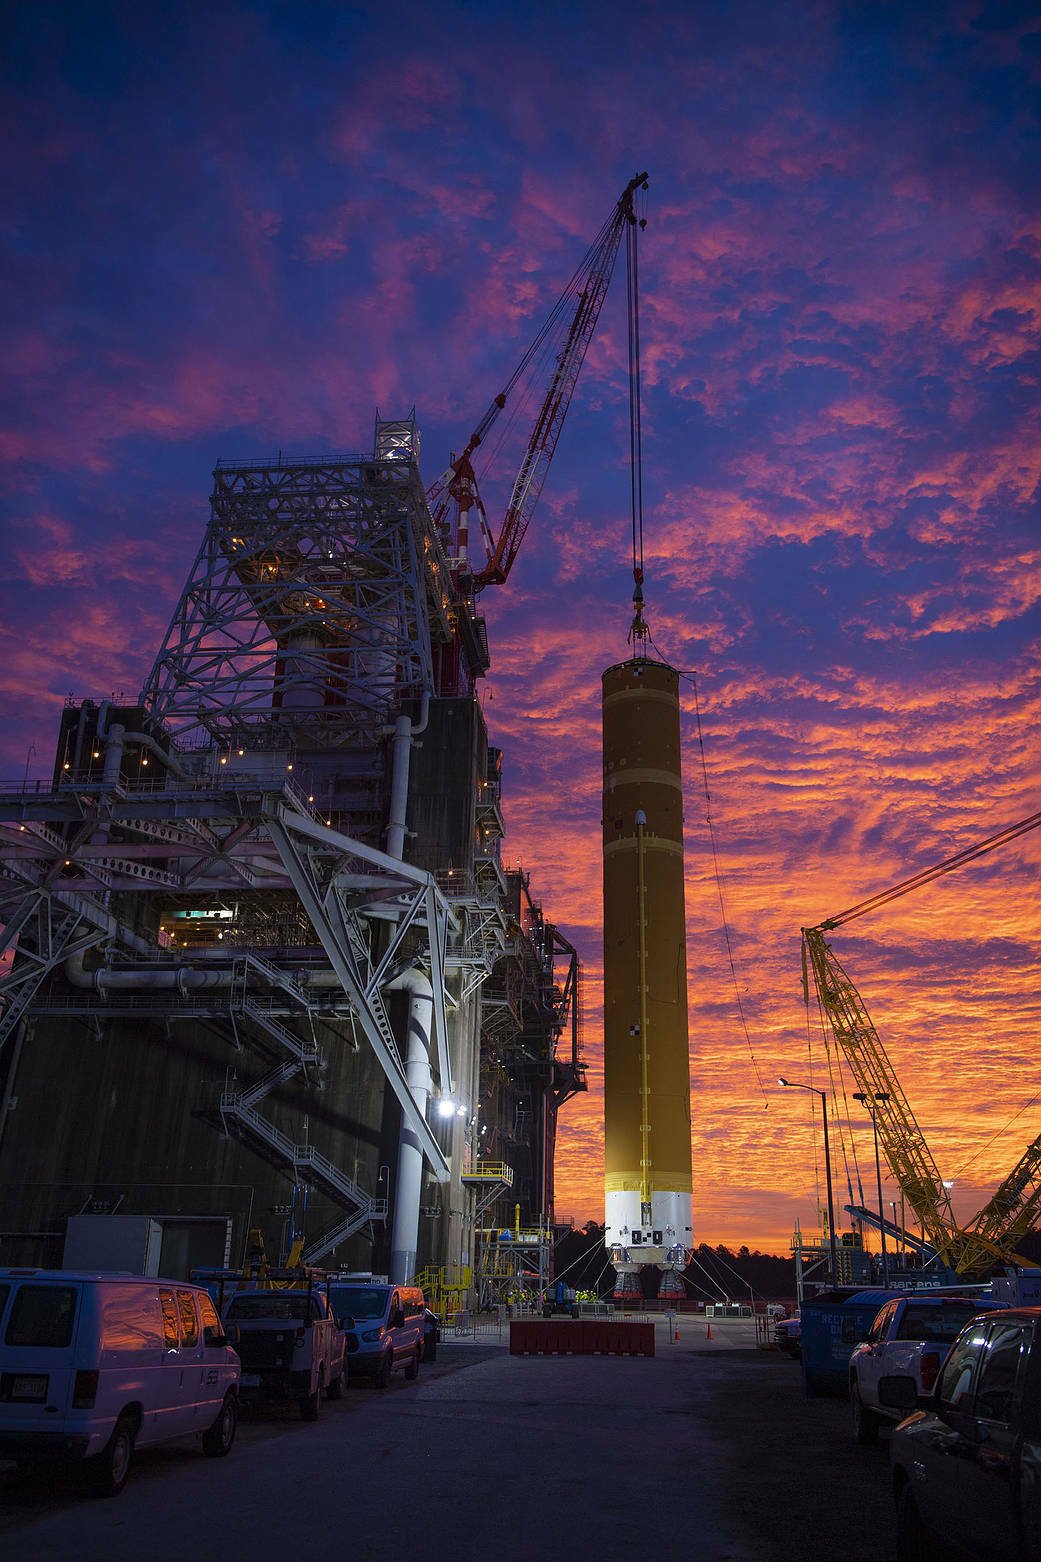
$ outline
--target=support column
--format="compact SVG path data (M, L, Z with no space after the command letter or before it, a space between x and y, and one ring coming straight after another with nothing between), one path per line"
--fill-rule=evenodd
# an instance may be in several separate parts
M420 1207L424 1170L424 1158L420 1141L405 1118L403 1122L399 1145L391 1237L390 1280L392 1284L408 1283L415 1273ZM419 970L410 967L389 984L386 991L405 990L409 996L407 1031L406 1075L409 1088L419 1113L425 1114L432 1086L429 1052L433 1009L433 990L429 979Z

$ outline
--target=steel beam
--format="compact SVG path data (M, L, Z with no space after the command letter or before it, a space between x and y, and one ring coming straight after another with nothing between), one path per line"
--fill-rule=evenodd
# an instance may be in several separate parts
M449 1182L451 1173L443 1152L412 1095L400 1057L377 1023L350 950L329 912L324 895L313 875L310 864L301 855L280 806L267 819L267 827L297 894L322 943L331 966L354 1005L359 1023L397 1098L408 1123L415 1133L425 1156L438 1181ZM336 837L332 843L322 839L322 844L346 844L346 838ZM339 905L340 918L354 915ZM388 862L398 869L403 865L387 857ZM323 837L333 837L335 832L323 830ZM305 836L310 832L299 830Z

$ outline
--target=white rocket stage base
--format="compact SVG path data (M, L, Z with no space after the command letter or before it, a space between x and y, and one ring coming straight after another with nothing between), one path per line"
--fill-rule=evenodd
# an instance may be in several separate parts
M605 1246L624 1255L623 1261L639 1267L649 1264L683 1266L686 1251L692 1247L692 1198L690 1192L652 1192L649 1210L643 1205L638 1191L608 1191L605 1198Z

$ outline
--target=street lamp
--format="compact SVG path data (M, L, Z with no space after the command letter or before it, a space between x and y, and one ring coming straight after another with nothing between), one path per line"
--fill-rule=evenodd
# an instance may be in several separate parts
M828 1208L830 1256L833 1286L838 1284L837 1248L833 1199L827 1115L827 1103L826 1092L810 1086L789 1081L782 1077L778 1077L778 1084L786 1088L797 1088L805 1090L819 1097L822 1105L823 1132Z
M888 1102L891 1098L889 1093L877 1092L871 1095L861 1092L854 1092L852 1098L867 1106L870 1112L873 1129L880 1229L883 1289L888 1289L889 1278L880 1164L877 1118L875 1102Z

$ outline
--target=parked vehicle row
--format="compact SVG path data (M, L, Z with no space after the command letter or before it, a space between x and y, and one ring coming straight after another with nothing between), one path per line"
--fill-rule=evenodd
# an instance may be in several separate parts
M801 1359L801 1318L797 1315L790 1318L780 1318L775 1321L773 1330L774 1342L781 1351L796 1360Z
M297 1402L304 1420L316 1420L323 1398L341 1398L351 1373L386 1388L396 1367L414 1382L421 1360L434 1360L441 1331L419 1288L342 1284L241 1288L224 1301L222 1317L204 1286L129 1275L30 1269L0 1269L0 1456L26 1469L56 1464L78 1467L88 1488L100 1495L115 1495L124 1488L135 1449L190 1436L198 1437L207 1456L225 1456L233 1446L241 1400Z
M826 1297L810 1306L813 1360L805 1363L808 1391L818 1391L825 1374L833 1374L848 1339L848 1382L853 1436L860 1445L874 1443L882 1426L891 1423L890 1471L897 1526L897 1562L939 1562L952 1556L977 1562L1041 1562L1041 1307L1013 1307L1005 1300L920 1292L886 1297L868 1326L863 1308L871 1293ZM865 1319L851 1333L850 1320Z
M224 1306L224 1325L242 1363L240 1390L243 1396L266 1401L297 1401L304 1421L317 1420L323 1396L341 1398L347 1382L345 1331L331 1310L327 1293L309 1285L305 1288L276 1290L264 1288L237 1291Z
M422 1290L416 1287L396 1286L369 1281L333 1281L330 1286L331 1303L346 1326L346 1342L351 1375L372 1379L381 1390L388 1387L394 1370L401 1368L407 1381L415 1381L424 1355L427 1329L425 1301Z

